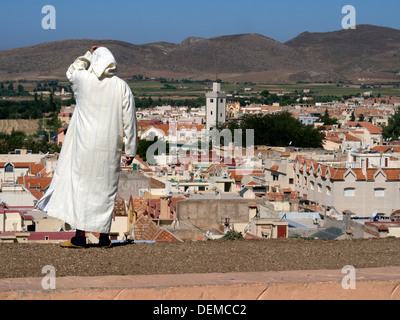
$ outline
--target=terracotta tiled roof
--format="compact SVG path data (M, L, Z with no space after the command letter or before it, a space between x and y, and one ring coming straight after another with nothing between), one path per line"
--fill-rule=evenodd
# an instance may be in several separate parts
M333 169L333 173L331 170L331 175L330 179L333 180L344 180L344 173L348 170L346 169L339 169L331 168Z
M30 174L35 175L36 175L44 170L45 172L45 166L41 165L43 164L38 163L34 163L30 165Z
M16 162L14 163L13 161L12 165L13 164L15 168L30 168L31 165L35 165L35 163L33 162ZM0 167L2 168L6 167L4 166L9 162L0 162Z
M361 180L374 181L376 173L380 170L386 177L386 181L400 181L400 168L382 168L384 169L370 168L365 169L357 168L337 168L321 165L313 160L309 161L300 156L296 156L296 161L300 166L298 171L302 172L304 168L303 164L305 163L307 167L307 171L311 170L312 167L315 169L313 173L316 175L320 174L322 178L323 177L328 177L332 180L344 180L346 172L351 172L355 174L356 180ZM313 164L310 167L309 163ZM329 176L326 175L329 173ZM296 166L293 167L296 168Z
M314 211L322 211L322 207L319 205L308 205L307 208Z
M254 181L250 181L250 182L245 185L247 186L262 186L262 184Z
M132 206L134 213L135 211L138 217L141 215L146 213L147 211L147 209L148 199L144 197L133 197L131 196L129 201L129 205Z
M376 146L371 149L371 152L375 152L384 153L391 151L392 152L400 152L400 147L398 146Z
M24 185L27 189L36 188L34 189L41 188L37 190L43 191L50 183L51 183L52 179L51 177L43 177L29 176L25 175L27 176L22 176L18 177L18 183Z
M366 129L372 134L382 134L382 128L374 125L372 123L368 122L348 122L348 127L361 127Z
M40 200L43 196L44 194L45 193L36 189L31 189L29 190L32 195L38 200Z
M386 169L381 169L385 174L387 178L387 180L394 181L399 181L400 179L400 169L398 168L390 168Z
M115 202L114 211L115 216L127 216L127 210L126 206L125 201L123 198L119 197L118 196Z
M152 221L148 219L143 215L138 218L138 220L134 223L133 230L134 240L154 240L160 242L180 242L181 240L171 233L166 230L161 229Z
M271 167L270 170L276 172L280 171L279 170L279 165L275 165Z

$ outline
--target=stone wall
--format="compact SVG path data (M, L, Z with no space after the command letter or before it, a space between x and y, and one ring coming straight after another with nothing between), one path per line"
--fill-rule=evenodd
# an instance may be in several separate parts
M221 221L225 221L225 218L230 218L230 224L239 223L247 223L249 220L249 209L248 207L249 203L256 203L260 205L264 204L264 201L259 199L225 199L201 200L195 199L197 200L188 200L177 202L177 216L179 221L190 221L191 224L199 228L204 229L211 228L218 229Z
M142 189L151 188L151 179L145 176L138 171L132 171L130 172L121 172L120 177L118 189L118 195L124 199L129 201L130 196L136 197L140 197L139 190Z

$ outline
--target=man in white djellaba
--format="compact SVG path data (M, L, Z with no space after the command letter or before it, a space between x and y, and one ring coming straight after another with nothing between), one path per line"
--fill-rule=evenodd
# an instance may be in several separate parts
M125 142L125 153L127 165L131 164L137 151L137 135L136 112L134 98L131 90L127 83L115 75L117 67L115 59L111 52L105 47L94 46L83 56L78 58L68 69L67 76L72 85L73 92L76 99L76 105L50 186L43 197L37 202L37 208L46 212L50 216L57 218L67 223L76 230L75 237L61 244L62 247L75 248L82 248L86 246L85 232L100 233L99 247L111 247L112 243L109 238L115 201L117 195L122 151Z

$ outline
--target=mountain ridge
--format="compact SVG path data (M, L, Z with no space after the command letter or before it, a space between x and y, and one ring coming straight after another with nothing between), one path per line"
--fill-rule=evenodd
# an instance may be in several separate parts
M326 32L303 32L289 41L283 43L258 33L248 33L218 36L213 38L189 37L178 43L161 41L144 44L135 44L118 40L68 39L41 43L36 45L0 51L0 80L9 80L22 79L29 80L52 79L63 79L67 69L76 57L83 55L93 45L107 46L114 54L118 63L119 75L124 78L130 78L134 75L180 79L210 79L217 77L225 81L284 82L311 81L355 81L361 77L373 81L399 81L400 63L400 30L391 28L368 25L359 25L356 30L341 30Z

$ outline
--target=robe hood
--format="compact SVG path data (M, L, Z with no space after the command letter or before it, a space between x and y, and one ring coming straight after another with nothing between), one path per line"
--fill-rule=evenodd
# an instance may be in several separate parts
M111 51L104 47L101 47L94 51L91 58L91 62L90 71L93 71L98 78L102 77L103 75L107 77L114 76L117 71L117 63Z

